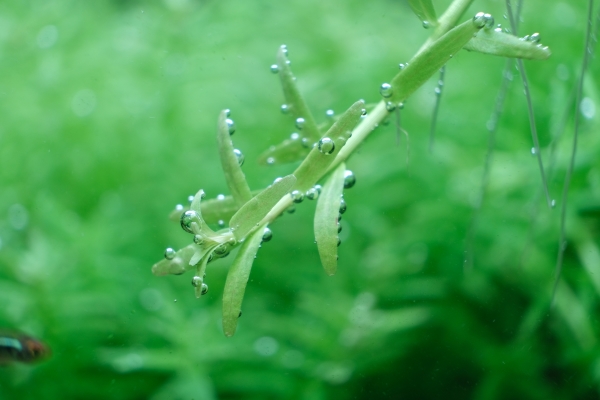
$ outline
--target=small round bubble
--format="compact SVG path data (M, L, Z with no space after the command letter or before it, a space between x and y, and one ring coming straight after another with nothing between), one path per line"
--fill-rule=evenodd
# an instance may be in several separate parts
M279 68L277 64L272 64L270 67L271 72L275 74L277 74L279 72Z
M271 165L275 164L275 160L276 161L274 157L269 157L266 159L266 163L269 165Z
M225 109L224 112L226 117L229 118L231 115L231 110L229 109Z
M442 91L441 86L440 88L439 86L435 88L434 91L434 92L436 96L440 96Z
M200 226L201 218L199 214L195 211L193 210L188 210L182 214L180 221L183 230L189 233L194 233L192 229L192 224L197 222L198 226Z
M337 229L338 235L342 230L342 225L338 223Z
M193 240L195 244L200 245L204 242L204 239L202 235L197 234L195 235Z
M206 295L208 292L208 285L206 283L202 283L201 288L201 295Z
M386 110L389 112L391 112L395 110L396 109L396 105L392 102L388 101L387 103L386 101Z
M304 194L300 191L299 190L295 190L290 193L290 197L291 196L293 202L296 203L300 203L302 202L304 198Z
M221 201L225 199L225 195L223 194L218 194L216 197L217 200Z
M320 195L322 191L322 186L317 184L318 185L316 185L313 187L318 193Z
M423 21L422 24L423 28L428 29L429 29L430 25L431 24L427 21Z
M310 140L307 138L305 137L301 139L301 145L305 148L309 148L311 147Z
M292 214L296 211L296 209L294 205L290 205L286 210L287 213Z
M482 12L478 12L473 18L473 22L474 26L478 29L482 29L486 24L486 18L485 16L486 14Z
M388 98L392 96L393 92L392 86L388 83L383 83L380 88L380 93L384 98Z
M287 114L289 111L289 106L286 104L282 104L280 108L280 109L283 114Z
M362 116L366 116L367 115L367 111L364 107L362 110L361 108L361 114Z
M303 129L303 128L305 124L305 119L301 117L298 117L295 122L296 127L300 130Z
M236 157L239 166L242 166L244 162L245 158L242 152L238 149L234 149L233 152Z
M295 141L296 140L300 139L300 134L296 132L295 132L290 135L290 139Z
M277 177L274 181L273 184L275 184L281 181L282 179L281 177Z
M340 214L344 214L346 212L347 208L347 206L345 201L342 197L340 204L339 211Z
M339 247L341 244L341 240L338 236L337 246Z
M344 188L347 189L351 188L355 185L356 181L355 175L354 175L352 171L348 170L347 169L344 173Z
M533 42L531 43L536 43L536 44L540 42L541 38L539 33L533 33L533 34L529 36L529 41Z
M178 211L183 211L184 207L182 204L178 204L175 206L175 210Z
M169 247L165 249L164 255L165 259L170 260L174 259L176 255L176 251L172 248Z
M228 130L229 134L231 135L235 133L235 124L233 120L228 118L227 120L226 118L226 123Z
M218 220L217 224L219 227L220 228L224 228L225 226L225 221L223 220Z
M264 230L262 238L262 242L269 242L272 238L272 231L267 227L265 227Z
M318 149L322 154L329 155L333 153L335 149L335 144L333 140L327 137L320 139L318 143Z
M409 64L401 63L399 65L399 69L402 70L405 68L407 68L405 67Z
M283 54L287 56L288 54L288 50L286 45L284 44L285 45L281 45L280 47L283 53Z
M203 284L203 279L199 276L194 276L192 279L192 286L197 287L198 287Z
M314 200L318 198L319 194L319 193L316 188L313 187L306 191L305 196L310 200Z
M335 114L334 111L335 110L329 109L327 110L326 111L326 117L331 118L333 118Z

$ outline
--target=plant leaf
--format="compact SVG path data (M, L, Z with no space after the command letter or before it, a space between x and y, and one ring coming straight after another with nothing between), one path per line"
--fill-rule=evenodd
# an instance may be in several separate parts
M409 0L409 5L413 11L421 21L429 23L429 25L433 27L437 25L437 19L434 7L431 0Z
M170 260L164 259L154 264L152 268L152 273L156 276L162 276L171 274L176 275L180 275L194 267L189 264L190 260L196 252L197 248L193 243L177 251L174 258Z
M301 136L309 139L310 143L316 142L321 137L315 120L299 91L297 86L286 56L287 50L285 46L281 46L277 54L277 59L278 71L280 78L288 111L295 119L300 118L304 118L304 124L301 130Z
M295 175L289 175L276 182L259 193L238 210L236 214L232 216L229 225L237 241L244 239L252 229L256 228L258 224L279 201L292 188L296 181Z
M314 142L311 140L306 139L306 144L303 144L301 137L296 138L298 139L287 139L281 143L271 146L259 156L258 160L259 164L266 165L271 165L276 163L281 164L294 162L303 159L309 152Z
M330 153L323 153L318 149L318 145L314 147L299 167L295 170L294 175L297 180L295 188L304 192L314 185L326 172L330 164L334 161L335 157L350 136L352 131L359 121L364 107L364 101L361 100L354 103L327 132L324 136L333 140L335 145L334 150Z
M392 89L392 93L388 98L388 100L398 103L402 102L416 90L420 87L434 74L455 54L469 41L478 30L471 18L469 20L457 26L449 31L410 60L409 64L394 77L391 83Z
M500 28L496 29L483 29L464 46L466 50L505 57L542 60L547 59L551 54L549 47L519 38L511 34L503 32Z
M244 175L238 162L230 136L229 129L227 122L227 111L223 110L220 114L218 120L218 132L217 136L221 163L229 189L237 206L240 207L252 198L252 196Z
M344 183L345 163L341 163L331 174L326 182L323 186L322 191L318 198L314 219L315 237L321 261L327 275L334 275L337 269L338 227L338 221L339 211Z
M224 288L223 299L223 329L226 336L232 336L235 332L241 310L241 306L254 259L260 245L266 224L261 226L247 238L242 245L233 263L229 269Z

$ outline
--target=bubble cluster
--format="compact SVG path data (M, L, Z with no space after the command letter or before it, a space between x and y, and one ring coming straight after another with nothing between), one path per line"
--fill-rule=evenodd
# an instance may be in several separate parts
M325 137L321 139L320 139L317 145L319 150L322 154L329 155L333 153L335 149L335 144L334 142L331 138Z

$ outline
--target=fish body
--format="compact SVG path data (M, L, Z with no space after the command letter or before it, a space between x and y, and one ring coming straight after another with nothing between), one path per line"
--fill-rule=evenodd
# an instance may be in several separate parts
M39 340L29 336L21 334L12 334L0 333L0 364L6 364L12 362L16 362L31 363L47 357L50 355L50 350L48 346Z

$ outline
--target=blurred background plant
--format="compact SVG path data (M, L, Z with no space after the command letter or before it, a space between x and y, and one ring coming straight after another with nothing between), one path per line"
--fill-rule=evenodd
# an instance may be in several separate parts
M166 246L181 248L190 238L165 217L172 208L202 187L210 198L226 191L216 149L216 120L220 109L231 108L237 125L235 143L246 155L245 172L251 188L262 188L291 171L289 166L262 167L253 162L267 147L293 132L293 122L278 111L283 99L277 78L268 71L280 44L287 44L298 83L314 114L325 120L325 109L341 112L360 97L370 104L380 100L379 88L415 53L429 34L403 1L352 1L226 2L189 0L77 2L60 0L43 3L7 1L0 6L0 327L40 337L54 349L52 358L38 365L10 365L0 369L0 398L230 399L421 398L595 398L600 388L600 323L600 254L598 248L600 196L599 120L597 115L599 63L592 60L581 106L575 107L572 96L582 59L587 8L581 3L525 1L520 33L540 32L554 54L548 61L526 62L551 192L558 201L568 160L574 110L584 116L569 209L569 243L555 307L549 310L558 236L558 211L546 209L536 162L532 155L526 106L516 69L500 121L487 191L473 236L473 269L464 273L466 240L480 189L488 138L487 126L502 76L505 60L461 51L448 66L434 148L427 151L436 80L410 97L402 114L402 126L410 135L410 159L407 163L405 139L397 145L394 123L378 128L347 164L357 177L357 186L347 191L338 272L333 278L323 272L312 235L313 204L305 202L271 226L275 238L263 245L254 264L236 336L225 339L221 327L221 293L230 258L211 263L210 292L199 300L194 297L188 276L155 278L149 271ZM467 13L490 12L504 25L504 1L476 1Z

